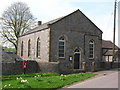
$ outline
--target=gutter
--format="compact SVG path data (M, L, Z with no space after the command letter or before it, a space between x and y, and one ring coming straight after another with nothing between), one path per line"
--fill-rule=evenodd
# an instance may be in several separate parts
M28 33L24 34L18 37L21 37L27 35L38 32L49 28L48 26L47 28L45 28L35 31Z

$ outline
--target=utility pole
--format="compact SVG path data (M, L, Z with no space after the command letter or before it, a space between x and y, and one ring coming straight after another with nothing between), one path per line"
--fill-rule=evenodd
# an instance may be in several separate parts
M115 0L114 11L114 20L113 33L113 59L115 55L115 36L116 24L116 10L117 0ZM112 59L112 61L113 61L113 60Z

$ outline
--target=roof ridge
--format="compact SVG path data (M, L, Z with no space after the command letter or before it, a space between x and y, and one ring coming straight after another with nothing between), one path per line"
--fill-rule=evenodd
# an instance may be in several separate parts
M20 37L25 35L36 31L36 29L44 25L46 25L45 29L46 28L49 28L46 26L51 25L55 23L68 16L78 11L81 11L78 9L73 12L64 16L51 20L40 25L34 28L29 30L22 35L18 37ZM43 27L42 29L44 29Z
M62 19L63 19L68 16L69 16L74 13L81 10L78 9L76 10L75 11L64 16L57 21L52 23L53 24L61 20ZM50 25L51 25L51 24L50 23Z
M96 27L103 33L90 19L83 13L81 13L83 12L78 9L76 10L75 11L64 16L59 18L55 19L52 20L42 24L37 27L34 28L27 31L27 32L20 36L20 37L34 32L46 29L47 27L48 29L50 24L51 25L58 22L67 17L73 14L74 13L79 11L82 15L86 17L86 19L87 19Z

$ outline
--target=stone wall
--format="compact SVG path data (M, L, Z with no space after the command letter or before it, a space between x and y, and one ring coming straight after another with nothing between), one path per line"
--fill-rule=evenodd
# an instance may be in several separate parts
M2 63L2 73L3 75L10 74L20 74L24 73L24 70L22 68L22 61L16 61L15 63L9 62L11 63ZM32 61L27 61L27 64L26 73L37 73L39 71L39 67L37 63L38 62Z
M49 42L49 36L50 30L48 29L43 30L38 32L33 33L20 37L19 36L18 45L17 55L21 56L21 44L23 40L23 56L21 58L24 60L34 60L44 62L49 62L49 44L50 40ZM40 46L41 44L40 49L40 57L36 57L37 55L36 56L37 48L37 41L38 37L40 40ZM28 42L30 39L31 49L30 47L31 52L31 56L28 57Z
M49 62L51 63L47 62L42 63L44 62L29 61L25 61L27 62L27 67L25 71L25 73L40 73L51 72L55 72L60 73L59 66L59 62ZM12 63L2 63L2 73L3 75L16 74L23 74L24 72L24 70L22 68L22 61L17 61L14 63L10 62Z
M102 70L115 68L120 68L120 63L118 62L113 62L115 63L111 62L100 62L100 66Z
M50 47L50 59L53 63L54 62L58 61L62 63L64 65L61 65L63 69L63 70L68 69L73 69L74 65L74 53L75 49L79 49L80 51L80 65L82 62L86 62L87 63L86 66L89 70L92 67L88 67L91 65L91 62L100 62L102 59L102 41L102 32L82 14L80 12L76 12L76 13L70 15L61 20L56 23L55 23L51 26L51 30ZM63 58L59 58L59 43L59 39L62 35L65 39L65 57ZM92 59L89 58L89 41L92 40L94 41L94 58ZM72 62L69 61L69 57L72 56L73 58ZM66 64L68 66L66 69ZM80 68L78 69L81 69L81 65Z
M94 62L82 64L86 66L82 66L82 69L78 69L68 68L63 69L62 66L65 64L61 64L58 62L43 62L45 63L41 62L31 61L27 61L27 64L26 73L42 73L51 72L55 72L65 74L76 73L85 72L89 72L87 71L92 72L102 70L110 69L114 68L118 68L119 67L120 69L120 64L119 66L118 62L113 63L113 65L111 68L111 62L100 62L102 63ZM22 61L18 61L14 63L2 63L2 73L3 75L18 74L23 74L24 72L24 70L22 68Z
M57 21L56 23L51 24L47 25L50 27L40 31L38 31L42 28L38 28L39 30L33 33L20 37L19 36L18 51L18 55L20 55L21 50L21 46L22 40L24 43L24 51L23 55L25 56L21 57L25 60L36 60L39 64L41 71L41 72L52 71L58 71L63 72L61 71L66 70L66 72L74 69L74 54L75 49L79 49L80 51L80 62L79 69L81 69L81 64L82 62L86 62L86 69L91 67L91 62L95 62L99 61L99 63L102 59L101 57L102 51L101 53L102 37L102 31L93 23L81 12L78 10L75 12L70 14L62 19ZM60 58L58 57L59 49L58 45L59 43L59 37L60 37L63 36L65 37L65 58ZM89 41L92 40L95 42L94 51L94 58L91 60L90 61L89 54ZM40 56L38 59L36 56L36 44L38 36L40 38L41 42ZM31 55L30 57L26 56L28 55L28 44L29 38L31 41ZM45 63L47 62L60 62L60 65L58 64ZM69 57L72 56L73 58L72 63L70 60L69 62ZM40 63L42 62L44 62L44 63ZM96 64L95 64L96 66L98 65ZM55 68L57 69L54 69Z
M38 62L40 70L38 71L42 73L49 72L53 72L60 73L59 64L59 62Z

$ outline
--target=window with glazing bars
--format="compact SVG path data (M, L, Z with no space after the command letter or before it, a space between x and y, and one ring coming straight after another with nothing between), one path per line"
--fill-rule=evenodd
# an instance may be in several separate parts
M21 56L23 56L23 42L22 40L21 47Z
M37 57L40 57L40 45L41 43L39 37L37 40Z
M64 37L60 37L59 40L59 58L64 58L65 56L65 41Z
M94 41L92 40L90 40L89 45L89 58L92 59L94 58Z
M31 56L31 43L29 39L28 44L28 57Z

